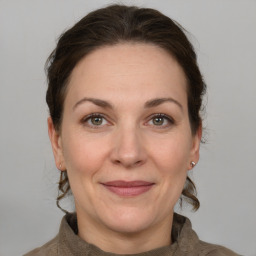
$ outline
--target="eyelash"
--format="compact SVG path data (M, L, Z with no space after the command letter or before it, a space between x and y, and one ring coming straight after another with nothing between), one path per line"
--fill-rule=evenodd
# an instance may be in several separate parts
M89 127L94 129L98 129L102 127L102 125L94 125L88 124L88 121L93 118L100 118L105 119L108 123L106 116L104 114L98 113L93 113L89 115L88 115L84 118L81 121L81 123ZM146 123L147 123L155 118L164 118L168 123L169 124L162 126L163 125L159 125L159 129L163 129L169 127L171 125L175 124L175 121L169 116L165 114L161 113L159 113L151 115ZM151 125L157 127L158 125Z
M166 125L161 125L157 128L162 129L169 127L171 125L175 124L174 119L169 116L165 114L161 113L157 113L159 114L154 114L150 116L149 121L146 122L148 122L154 119L155 118L163 118L169 123ZM156 127L158 126L156 125L152 125Z
M100 113L93 113L89 115L88 115L84 118L83 118L81 122L83 122L81 123L91 128L96 129L98 129L102 126L100 125L92 125L88 124L88 121L93 118L101 118L107 120L106 116Z

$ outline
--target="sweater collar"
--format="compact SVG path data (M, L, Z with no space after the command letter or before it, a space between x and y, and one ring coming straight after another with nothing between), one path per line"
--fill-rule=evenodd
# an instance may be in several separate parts
M63 217L60 228L58 236L58 255L65 256L71 255L78 256L84 255L85 256L119 256L119 254L112 253L103 251L95 245L90 244L83 240L77 235L78 231L77 222L77 218L75 213L70 213ZM196 233L192 230L191 223L189 219L181 215L174 213L172 232L171 234L173 243L168 246L166 246L142 253L134 254L132 256L162 256L179 255L181 251L187 253L192 251L195 244L199 241ZM123 253L122 256L126 256ZM131 254L126 254L130 256Z

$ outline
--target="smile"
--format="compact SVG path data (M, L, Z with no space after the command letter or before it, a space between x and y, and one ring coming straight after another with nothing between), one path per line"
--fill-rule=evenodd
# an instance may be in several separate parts
M118 180L116 181L112 181L104 183L101 183L105 188L114 193L120 196L125 197L130 197L137 196L146 192L152 188L155 183L152 183L144 181L128 181L130 182Z

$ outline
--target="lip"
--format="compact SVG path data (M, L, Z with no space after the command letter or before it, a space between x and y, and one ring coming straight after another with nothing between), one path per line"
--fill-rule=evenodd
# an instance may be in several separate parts
M152 188L155 183L139 180L134 181L130 181L114 180L116 181L111 181L103 183L101 183L105 188L114 193L120 196L125 197L131 197L140 195L146 192Z

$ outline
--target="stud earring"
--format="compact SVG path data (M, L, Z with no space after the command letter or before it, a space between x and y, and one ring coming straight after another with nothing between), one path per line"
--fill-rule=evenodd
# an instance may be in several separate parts
M61 171L62 166L63 165L59 164L59 168Z
M196 164L193 160L191 163L191 167L193 168Z

